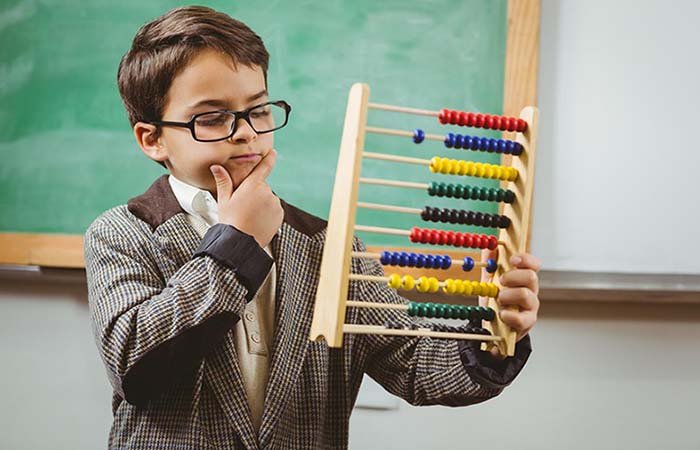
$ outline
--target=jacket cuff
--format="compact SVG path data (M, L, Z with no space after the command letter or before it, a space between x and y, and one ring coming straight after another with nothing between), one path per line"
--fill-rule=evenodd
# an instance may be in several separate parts
M249 302L255 295L267 276L273 264L273 260L259 245L253 237L227 224L215 224L207 232L193 257L206 255L228 268L236 272L236 276L248 292L246 298Z
M480 343L475 341L466 341L462 340L458 341L458 346L461 360L465 369L473 380L484 387L500 389L506 386L512 382L523 368L530 355L532 350L530 336L528 334L516 344L514 356L501 360L494 357L489 353L480 349Z

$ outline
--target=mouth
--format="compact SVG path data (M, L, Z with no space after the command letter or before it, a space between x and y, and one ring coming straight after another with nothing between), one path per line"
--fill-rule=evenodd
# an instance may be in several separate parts
M229 158L237 162L253 162L257 161L261 159L261 155L257 153L248 153L240 155L233 157Z

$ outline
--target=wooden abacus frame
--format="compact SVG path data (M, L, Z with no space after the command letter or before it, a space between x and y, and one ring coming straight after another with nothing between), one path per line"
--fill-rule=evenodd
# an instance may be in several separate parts
M330 347L341 347L344 333L420 336L478 340L483 342L482 349L486 350L495 345L501 354L513 356L515 347L515 332L500 320L498 302L493 298L488 298L488 306L496 312L495 319L483 326L493 334L490 336L422 330L396 330L379 326L344 324L347 305L362 307L361 302L349 302L347 298L351 278L358 279L350 274L354 231L361 229L367 231L369 227L356 228L355 222L360 180L360 172L363 156L376 158L377 154L369 154L364 151L365 133L370 132L388 133L367 126L368 107L399 112L438 116L436 112L369 103L369 85L357 83L350 89L332 199L313 320L310 333L310 340L325 339ZM523 152L516 158L512 158L510 166L517 170L519 176L513 181L504 182L506 187L515 193L515 202L502 204L502 212L511 219L511 225L499 232L498 268L493 277L493 282L498 284L499 275L512 268L509 260L512 255L527 251L534 181L534 167L537 131L537 108L525 107L519 116L527 123L527 130L516 135L516 140L523 148ZM383 307L377 304L368 305L372 307Z

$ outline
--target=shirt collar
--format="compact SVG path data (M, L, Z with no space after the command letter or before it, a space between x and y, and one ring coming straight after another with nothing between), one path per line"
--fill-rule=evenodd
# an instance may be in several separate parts
M171 175L167 178L175 196L183 210L189 214L202 219L211 226L218 223L218 212L217 203L213 196L209 192L186 183Z

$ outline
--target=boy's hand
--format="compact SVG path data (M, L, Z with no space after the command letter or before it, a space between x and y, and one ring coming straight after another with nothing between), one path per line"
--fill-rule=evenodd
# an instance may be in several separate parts
M540 260L529 254L523 253L511 257L511 263L515 268L503 274L500 278L501 289L497 301L501 308L500 319L517 333L517 341L521 340L535 325L540 304L538 297L539 287L537 271L539 271L541 264ZM482 255L482 260L489 258L497 259L497 251L483 250ZM492 276L482 269L482 281L488 281ZM481 296L479 300L480 305L486 305L487 299ZM518 309L512 310L507 308L513 306Z
M257 165L235 190L231 176L225 168L219 165L212 165L210 169L216 182L217 190L217 199L219 214L219 222L231 225L243 232L253 236L261 247L267 246L279 229L283 221L284 213L279 198L273 194L266 180L275 163L277 152L272 148L261 160Z

